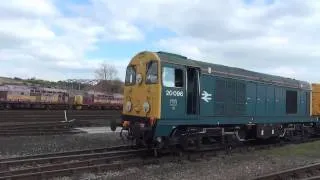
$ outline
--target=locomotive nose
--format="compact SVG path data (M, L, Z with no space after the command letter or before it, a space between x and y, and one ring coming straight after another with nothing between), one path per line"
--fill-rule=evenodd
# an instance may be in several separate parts
M126 72L125 84L124 89L124 106L122 114L122 122L126 122L128 123L123 123L122 127L127 130L134 139L152 139L152 129L155 123L156 123L156 119L160 119L160 106L161 94L160 71L160 60L158 56L154 53L148 52L142 52L133 57L128 66Z

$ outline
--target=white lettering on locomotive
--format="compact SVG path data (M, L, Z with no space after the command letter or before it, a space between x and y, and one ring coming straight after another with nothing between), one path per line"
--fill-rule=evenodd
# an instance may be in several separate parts
M175 90L166 90L166 96L177 96L175 97L183 96L183 91Z

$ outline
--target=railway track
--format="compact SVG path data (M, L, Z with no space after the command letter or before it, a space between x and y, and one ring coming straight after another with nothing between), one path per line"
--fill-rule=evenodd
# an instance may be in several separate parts
M66 110L68 111L60 110L0 110L0 126L7 125L21 125L29 123L50 123L64 121L67 119L70 120L75 120L74 123L75 126L102 126L109 125L111 119L114 120L120 120L121 110Z
M155 159L144 159L140 157L146 157L149 151L145 149L132 148L132 146L118 146L106 148L93 149L78 151L74 151L50 154L46 154L5 159L0 159L0 179L34 179L73 175L78 172L83 173L87 171L94 172L100 172L103 170L109 170L118 169L140 165L157 163L159 161Z
M0 136L28 136L49 135L68 134L72 134L83 133L83 131L73 129L74 127L93 126L106 126L110 124L111 120L115 121L119 121L120 115L120 111L116 110L70 110L66 111L62 110L0 110Z
M123 145L121 146L116 146L100 148L90 149L79 150L71 151L67 151L55 153L51 153L34 155L21 156L9 158L4 158L0 159L0 162L9 161L21 160L34 159L48 157L64 156L81 154L96 153L111 151L119 150L123 150L134 149L135 147L136 146L127 145Z
M320 179L320 163L315 163L317 164L313 164L306 166L300 167L286 170L270 174L257 177L252 180L277 180L288 179L293 180L297 179L312 180Z
M77 130L73 128L75 123L71 122L50 122L48 123L38 123L40 124L34 123L23 124L9 125L0 125L0 136L29 136L48 135L69 134L71 134L83 133L83 131Z
M171 157L164 154L158 158L152 157L153 151L146 149L139 148L135 146L125 145L119 146L82 150L45 154L16 157L4 159L0 159L0 179L38 179L62 176L72 176L79 173L89 172L96 173L94 172L100 173L106 170L116 170L128 167L159 163L162 161L166 162L166 159ZM265 144L249 144L238 146L236 146L231 150L223 146L213 149L209 149L198 151L185 152L182 157L188 156L189 161L190 160L197 157L204 157L207 155L215 155L222 153L223 155L235 153L242 153L249 152L253 150L260 150L292 144L297 144L315 141L319 140L319 138L313 138L315 139L304 140L293 142L286 142L274 144L270 142Z
M0 130L20 130L31 129L35 130L42 129L50 129L65 128L72 127L74 126L74 122L49 122L45 123L41 122L34 122L32 123L13 124L4 124L0 125Z
M48 129L50 130L33 131L0 131L0 135L1 137L12 136L35 136L52 135L60 135L73 134L86 133L80 130L72 129L68 130L60 129L54 130Z

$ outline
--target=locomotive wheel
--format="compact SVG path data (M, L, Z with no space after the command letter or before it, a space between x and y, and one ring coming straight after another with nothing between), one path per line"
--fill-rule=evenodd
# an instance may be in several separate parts
M182 150L186 151L189 150L193 150L199 148L199 146L201 142L200 142L198 137L193 135L187 135L185 136L181 136L180 139L180 145L182 149Z
M245 129L242 128L237 131L238 133L238 137L242 140L246 140L247 138L247 133Z

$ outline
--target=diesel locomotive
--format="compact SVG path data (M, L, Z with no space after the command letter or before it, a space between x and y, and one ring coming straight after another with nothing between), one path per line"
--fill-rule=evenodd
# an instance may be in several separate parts
M82 91L74 92L70 90L54 88L37 87L24 85L11 85L8 84L4 85L0 85L0 110L5 109L99 109L110 110L112 109L121 110L122 106L122 95L120 94L99 92L95 91Z
M208 146L228 141L246 142L251 140L289 137L295 135L309 136L318 132L319 99L317 94L313 91L313 87L319 89L319 85L293 79L251 71L243 69L193 60L181 55L165 52L156 52L144 51L135 55L131 60L126 69L125 84L123 97L122 128L127 131L126 137L141 145L156 148L165 148L177 145L186 149Z

